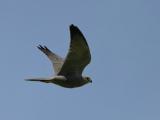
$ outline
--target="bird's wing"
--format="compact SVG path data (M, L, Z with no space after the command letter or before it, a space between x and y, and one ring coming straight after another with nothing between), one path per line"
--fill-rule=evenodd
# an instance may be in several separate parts
M64 62L63 58L62 58L56 54L54 53L45 46L38 45L40 46L36 47L43 52L51 61L52 62L55 74L59 73L60 70Z
M81 76L83 70L86 66L86 65L90 63L91 59L91 56L89 48L86 40L82 33L79 29L79 28L73 25L71 25L70 28L70 37L71 35L70 47L67 55L63 65L59 73L57 74L59 75L70 76L74 75L73 76L77 75L75 76Z

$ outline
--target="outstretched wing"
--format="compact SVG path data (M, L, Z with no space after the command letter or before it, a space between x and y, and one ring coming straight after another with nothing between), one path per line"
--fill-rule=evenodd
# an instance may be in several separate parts
M55 74L59 73L60 70L64 62L63 58L62 58L56 54L54 53L45 46L38 45L40 46L36 47L43 52L51 61L52 62Z
M86 40L82 33L78 28L79 27L77 27L73 25L71 25L70 28L70 33L71 39L69 51L62 67L59 73L57 74L59 75L70 76L74 76L81 77L81 75L83 71L87 64L89 64L91 60L91 56L89 48Z

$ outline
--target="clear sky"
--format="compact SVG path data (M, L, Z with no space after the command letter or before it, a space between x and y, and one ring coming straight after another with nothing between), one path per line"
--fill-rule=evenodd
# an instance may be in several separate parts
M40 0L1 0L0 3L0 75L0 120L160 120L160 6L160 1L156 0L101 0L97 1L89 0ZM66 55L69 45L70 36L69 35L69 24L77 25L85 35L91 50L92 56L92 61L85 70L83 74L91 76L93 83L80 88L72 89L63 88L55 85L23 81L25 78L50 76L53 74L51 62L35 47L40 44L45 45L53 51L62 56Z

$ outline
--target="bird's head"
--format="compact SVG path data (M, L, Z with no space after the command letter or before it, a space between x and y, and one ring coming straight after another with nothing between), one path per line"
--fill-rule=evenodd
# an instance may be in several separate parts
M85 83L92 83L92 81L90 77L86 76L82 78L87 82Z

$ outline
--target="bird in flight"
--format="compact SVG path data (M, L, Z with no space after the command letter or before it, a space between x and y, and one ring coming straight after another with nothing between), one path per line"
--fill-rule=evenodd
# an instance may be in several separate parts
M58 85L62 87L69 88L73 88L80 87L88 83L91 83L92 81L90 77L86 76L82 76L82 73L85 67L89 64L91 60L91 56L90 52L89 47L86 40L84 36L77 26L74 26L72 23L70 26L70 38L71 36L69 51L68 49L68 53L65 59L54 53L45 46L38 45L40 46L36 47L45 54L49 59L52 62L55 74L56 75L49 78L35 78L27 79L27 81L37 81L45 83L52 83Z

